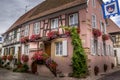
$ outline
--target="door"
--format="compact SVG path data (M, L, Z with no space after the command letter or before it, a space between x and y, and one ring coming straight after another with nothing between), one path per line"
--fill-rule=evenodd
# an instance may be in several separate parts
M18 61L21 61L21 47L18 47Z
M34 61L31 66L32 73L36 74L35 73L37 72L37 65L36 61Z
M51 43L45 43L45 51L50 57L51 55Z

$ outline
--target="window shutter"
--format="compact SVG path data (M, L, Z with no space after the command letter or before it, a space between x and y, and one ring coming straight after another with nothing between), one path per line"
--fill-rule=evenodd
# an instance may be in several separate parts
M67 56L68 55L67 52L67 40L64 40L63 43L63 48L62 46L63 50L62 48L63 52L63 56Z
M94 41L92 37L91 40L91 54L94 55L95 55L94 50Z

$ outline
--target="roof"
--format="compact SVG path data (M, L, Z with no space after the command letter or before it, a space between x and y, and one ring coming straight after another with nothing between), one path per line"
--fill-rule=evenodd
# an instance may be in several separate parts
M120 30L119 26L116 25L111 19L107 19L108 24L107 29L108 34L109 33L113 33L120 32Z
M86 3L88 1L86 0L46 0L44 1L29 11L23 15L5 32L8 32L22 24L28 21L41 17L55 12L65 9L72 7L77 5Z

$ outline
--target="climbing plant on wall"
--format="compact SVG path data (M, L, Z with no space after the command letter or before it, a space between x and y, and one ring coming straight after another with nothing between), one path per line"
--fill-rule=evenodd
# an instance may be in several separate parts
M69 27L67 28L68 27L63 28L70 31L70 35L72 40L73 50L72 65L73 71L72 76L77 77L81 77L86 76L86 75L88 72L87 66L86 57L84 50L82 46L82 44L79 34L77 33L77 29L74 27Z

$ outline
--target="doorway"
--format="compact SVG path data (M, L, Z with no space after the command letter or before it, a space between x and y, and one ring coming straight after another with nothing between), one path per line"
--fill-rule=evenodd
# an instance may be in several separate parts
M45 43L45 51L50 57L51 55L51 43L50 42L48 43L49 42Z
M21 47L18 47L18 61L21 61Z
M31 70L33 74L34 72L34 75L37 71L37 63L38 62L34 61L31 66Z

